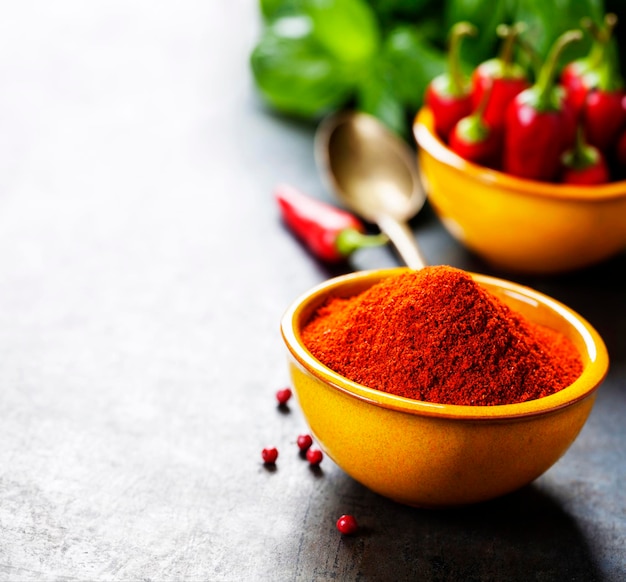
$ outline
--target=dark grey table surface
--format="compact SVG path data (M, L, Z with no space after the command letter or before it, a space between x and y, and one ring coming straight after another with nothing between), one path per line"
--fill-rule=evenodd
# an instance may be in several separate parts
M330 200L315 167L312 150L314 126L275 116L258 98L248 70L248 54L259 33L256 1L38 1L5 5L0 27L0 579L13 581L136 580L282 581L335 580L604 580L619 581L626 577L626 322L624 273L626 254L587 270L557 277L512 277L492 270L452 241L428 207L411 225L429 261L514 279L554 296L584 315L602 333L611 354L611 368L587 425L566 455L534 484L499 500L463 509L428 511L401 506L367 491L326 458L319 472L312 472L294 451L296 435L307 430L295 400L284 413L277 409L273 393L289 383L278 321L295 296L333 275L357 269L395 266L400 262L389 247L360 252L347 266L329 270L310 257L280 222L271 194L277 182L288 181L315 196ZM334 527L337 516L353 512L362 526L358 536L342 539ZM269 444L282 450L275 472L263 468L259 450Z

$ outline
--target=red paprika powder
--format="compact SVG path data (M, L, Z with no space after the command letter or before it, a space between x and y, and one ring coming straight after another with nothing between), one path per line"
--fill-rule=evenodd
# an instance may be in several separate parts
M513 310L462 270L446 266L429 266L419 270L405 272L385 279L358 295L348 298L332 298L317 310L302 331L302 341L314 356L334 371L362 385L416 400L459 405L499 405L532 400L552 394L572 383L582 373L582 360L574 345L563 334L531 322Z

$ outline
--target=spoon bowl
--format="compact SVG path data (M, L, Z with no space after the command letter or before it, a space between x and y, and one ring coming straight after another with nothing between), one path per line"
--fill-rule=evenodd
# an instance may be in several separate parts
M315 138L315 154L317 163L330 188L344 205L365 220L376 224L387 235L406 264L412 268L420 268L427 264L407 223L424 205L426 198L420 181L414 153L404 141L389 130L375 117L362 112L344 111L327 117L320 125Z

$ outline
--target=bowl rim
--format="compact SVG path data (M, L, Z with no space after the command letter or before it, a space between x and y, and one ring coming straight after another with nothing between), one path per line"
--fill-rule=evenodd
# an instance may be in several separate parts
M523 285L506 280L467 271L478 283L494 286L519 299L542 304L570 323L580 335L586 347L590 361L579 378L570 385L549 396L525 402L490 406L454 405L414 400L370 388L347 379L329 368L311 354L301 340L299 325L303 312L321 304L325 298L345 287L370 280L372 285L384 278L410 270L407 266L394 268L359 271L328 279L302 294L288 307L282 318L280 326L281 334L290 354L297 364L316 378L346 395L377 406L413 415L476 421L488 421L525 418L552 413L589 397L598 389L608 372L609 361L607 349L599 333L580 315L562 303L540 292Z
M538 181L521 178L496 170L479 165L464 159L449 148L434 132L433 112L425 106L418 110L413 122L413 132L418 151L422 149L440 163L465 174L469 178L487 184L492 184L524 195L560 199L594 202L626 197L626 180L615 181L604 184L591 186L569 185Z

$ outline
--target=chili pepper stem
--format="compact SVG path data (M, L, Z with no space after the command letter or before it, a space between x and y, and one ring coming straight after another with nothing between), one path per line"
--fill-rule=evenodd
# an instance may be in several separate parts
M609 43L615 27L617 23L617 15L610 13L605 16L603 27L599 27L596 23L589 18L582 19L581 24L592 36L593 42L587 61L587 66L589 71L596 70L598 71L599 86L606 90L611 90L619 85L619 81L614 73L614 68L610 64L610 60L608 52Z
M605 16L604 23L604 27L600 27L590 18L583 18L581 22L582 27L589 31L594 41L589 56L589 62L591 67L599 66L603 61L605 57L606 47L612 35L617 22L617 15L610 13Z
M571 43L582 39L582 32L578 30L572 30L564 33L555 41L540 72L536 85L537 93L537 109L543 111L560 108L558 104L553 102L553 91L555 83L555 72L559 58L564 48Z
M575 143L573 148L567 151L563 155L563 161L565 166L578 169L583 169L595 165L598 161L600 155L597 149L588 145L585 139L583 129L580 125L577 130Z
M588 67L591 69L598 66L602 64L604 58L605 46L603 42L598 42L593 33L594 41L590 50L588 58ZM582 21L586 24L582 24L585 28L592 29L591 22L589 19L585 19Z
M517 38L526 28L526 24L522 22L519 22L511 26L504 24L499 25L496 30L498 37L504 38L499 57L503 67L503 77L509 77L513 62L513 48Z
M341 255L346 256L359 249L367 247L372 247L384 245L388 242L388 237L382 233L374 235L366 234L352 228L344 228L337 236L335 243L336 249Z
M450 40L448 54L448 64L451 83L450 90L451 94L455 96L462 96L465 92L465 80L461 68L459 55L460 51L460 43L462 38L468 36L474 36L477 32L477 28L468 22L458 22L452 28L450 35Z
M471 143L477 143L485 140L491 130L484 120L484 114L490 98L493 86L493 81L483 94L477 107L472 114L460 120L458 130L465 140Z

